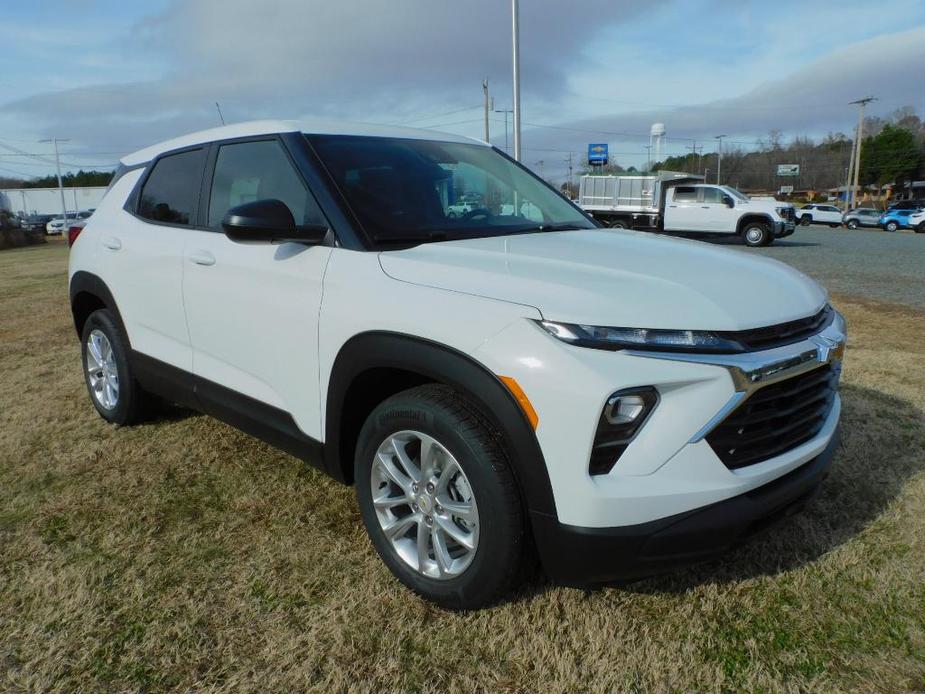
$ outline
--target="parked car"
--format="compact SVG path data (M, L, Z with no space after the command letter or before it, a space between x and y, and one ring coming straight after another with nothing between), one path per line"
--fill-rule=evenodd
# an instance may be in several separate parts
M49 220L46 225L46 233L50 235L58 235L66 232L70 224L76 217L75 213L68 212L66 218L60 217L54 217Z
M850 229L856 229L860 227L878 227L880 224L881 211L873 208L857 208L844 213L843 220L844 225Z
M887 231L894 232L901 228L913 228L910 222L910 218L917 210L902 208L904 209L895 209L886 211L880 216L879 221L880 226Z
M798 221L802 226L807 226L813 223L827 224L834 228L842 225L842 211L837 207L833 205L811 203L795 210L795 214Z
M29 215L21 220L21 228L25 230L46 230L46 225L53 217L53 215Z
M515 585L535 551L547 574L570 585L639 577L719 555L802 508L822 481L834 455L841 404L837 390L847 327L819 284L786 264L733 250L656 235L602 228L544 181L487 143L449 134L381 126L260 121L217 128L164 142L124 157L104 200L75 241L70 253L69 294L88 394L100 417L119 426L140 422L153 395L202 410L291 453L355 488L363 524L384 563L404 585L446 608L476 608L494 601ZM491 203L465 218L449 218L446 203L464 185ZM530 202L542 221L524 216L514 201Z
M909 226L917 233L925 233L925 211L919 210L909 216Z

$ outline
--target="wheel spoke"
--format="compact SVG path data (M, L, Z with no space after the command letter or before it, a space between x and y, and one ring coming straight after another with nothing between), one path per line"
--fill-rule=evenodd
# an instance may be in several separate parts
M379 465L388 477L405 492L406 495L410 495L412 480L405 475L397 468L388 455L380 453L378 456L378 461Z
M409 502L406 496L384 496L386 495L373 499L374 506L379 509L388 509L403 505L409 505Z
M438 502L449 515L472 523L477 522L477 515L474 511L471 504L467 502L458 502L446 497L438 497Z
M92 359L97 369L100 369L104 366L98 339L95 335L91 335L87 343L88 351L87 349L88 354Z
M432 534L431 528L426 525L423 520L419 520L417 524L417 547L418 571L424 572L426 564L429 560L429 554Z
M425 439L421 438L421 444L420 459L421 463L420 468L421 474L419 479L427 480L432 476L436 461L436 456L438 451L432 439Z
M420 482L421 476L421 472L408 455L405 446L404 442L394 436L391 440L391 444L397 459L403 469L405 474L414 482Z
M431 539L435 558L441 577L449 572L452 561L442 531L436 526L431 527Z
M439 526L440 530L450 537L466 549L470 550L474 549L474 539L472 534L464 531L449 519L438 516L434 516L435 523Z
M460 470L458 463L453 459L449 459L441 471L437 485L437 493L442 495L446 493L449 482L453 479L454 475Z
M411 526L420 521L416 513L407 515L396 519L390 524L382 526L384 533L393 541L403 536Z

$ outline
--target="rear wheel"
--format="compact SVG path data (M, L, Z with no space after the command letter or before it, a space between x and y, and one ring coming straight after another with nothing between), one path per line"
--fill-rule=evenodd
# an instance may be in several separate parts
M402 583L425 598L448 609L474 609L492 603L509 590L520 573L526 555L525 522L517 486L498 439L475 408L452 389L437 385L426 385L397 394L377 406L363 426L356 449L355 484L361 514L370 539L385 564Z
M87 318L82 331L82 360L86 385L94 406L99 414L107 421L119 425L133 424L141 419L147 411L148 397L134 379L129 360L128 342L113 314L107 308L95 311Z
M831 223L828 225L832 228L838 228L840 225L841 224Z
M803 226L808 226L812 224L812 217L809 215L804 215L801 217L800 224Z
M630 227L626 221L618 219L614 219L608 221L607 225L611 228L618 229L627 229Z
M925 233L925 222L923 222L918 225L914 228L915 233Z
M757 247L769 245L773 239L769 226L767 224L758 222L750 222L746 224L741 233L745 244L751 247Z

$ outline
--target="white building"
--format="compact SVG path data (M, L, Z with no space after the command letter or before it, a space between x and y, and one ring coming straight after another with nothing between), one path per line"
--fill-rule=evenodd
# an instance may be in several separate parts
M58 188L30 188L18 189L0 189L0 209L5 209L23 216L33 214L60 214L62 210L60 193ZM64 189L65 204L69 213L96 208L101 200L107 188L103 187L69 187Z

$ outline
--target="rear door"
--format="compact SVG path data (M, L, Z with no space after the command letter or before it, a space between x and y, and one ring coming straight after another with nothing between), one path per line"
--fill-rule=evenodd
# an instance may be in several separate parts
M664 220L664 230L679 231L699 231L706 228L707 224L705 210L699 200L699 188L695 186L683 186L679 185L671 188L666 195L666 208Z
M321 438L318 369L318 322L324 272L333 247L328 245L278 244L238 244L228 239L221 230L221 220L231 207L261 199L279 199L289 207L297 224L327 222L280 138L272 137L213 144L203 189L202 228L188 235L184 256L184 297L193 348L193 370L197 376L289 414L303 432L316 439ZM205 382L198 392L206 411L224 396Z
M183 249L198 213L199 192L205 160L205 148L198 147L164 155L155 160L142 179L139 187L126 204L126 212L117 228L105 229L100 238L103 253L109 254L107 280L118 304L132 347L136 351L188 372L192 370L192 354L183 305L182 286Z

